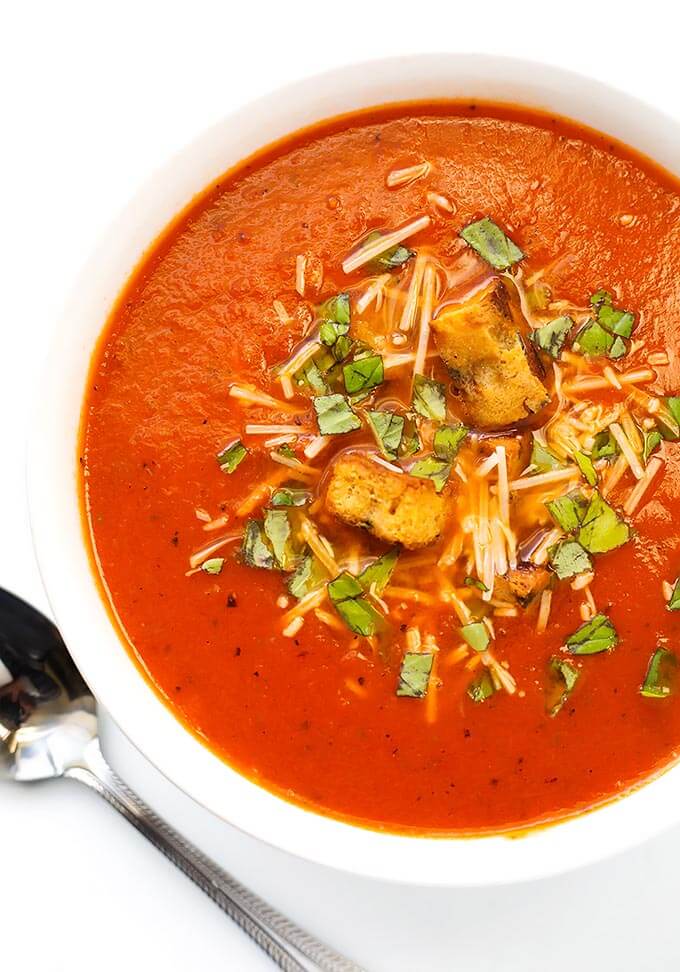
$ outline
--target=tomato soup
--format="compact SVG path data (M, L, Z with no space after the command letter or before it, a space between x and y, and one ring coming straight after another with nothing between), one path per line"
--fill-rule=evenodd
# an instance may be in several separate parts
M593 131L535 111L484 104L419 103L366 111L306 129L236 166L198 197L152 247L118 300L95 353L83 413L80 466L84 523L105 596L135 659L172 712L231 767L290 801L364 826L427 835L490 833L559 820L621 795L673 762L680 748L680 704L676 652L680 651L679 457L680 185L647 159Z

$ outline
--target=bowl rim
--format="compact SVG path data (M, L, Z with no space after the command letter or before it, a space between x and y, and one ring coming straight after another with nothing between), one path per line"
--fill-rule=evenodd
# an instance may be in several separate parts
M28 444L27 483L32 536L40 572L55 618L80 670L99 701L136 748L169 780L215 815L268 844L314 862L364 876L409 884L450 886L484 886L540 878L574 869L627 849L680 822L680 767L674 766L628 795L587 813L513 839L503 835L456 838L409 836L371 830L306 809L262 788L219 759L170 712L125 648L101 597L81 528L76 473L77 429L90 359L111 307L130 274L161 231L212 180L256 150L317 120L392 101L427 99L460 97L510 102L553 111L605 132L640 150L672 172L680 175L680 122L632 96L603 83L549 64L488 54L425 53L350 64L285 85L231 112L179 151L144 183L103 235L76 280L52 339Z

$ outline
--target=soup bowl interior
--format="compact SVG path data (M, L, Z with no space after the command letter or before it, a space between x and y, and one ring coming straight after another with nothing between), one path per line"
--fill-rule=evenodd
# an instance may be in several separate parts
M93 573L81 525L76 471L80 414L92 351L109 313L128 276L161 231L210 181L258 149L323 118L386 102L451 98L480 99L516 103L556 112L614 136L680 174L680 125L637 100L582 77L543 65L489 56L441 54L399 58L351 66L288 86L235 112L194 141L149 181L106 233L76 282L50 351L29 449L29 487L32 527L41 572L57 621L77 663L96 696L139 750L176 785L213 813L261 840L313 861L376 878L431 885L484 885L539 877L573 868L626 848L680 821L680 769L674 768L629 795L589 813L515 837L439 838L409 837L368 830L319 815L282 800L231 769L177 721L142 675L112 624Z

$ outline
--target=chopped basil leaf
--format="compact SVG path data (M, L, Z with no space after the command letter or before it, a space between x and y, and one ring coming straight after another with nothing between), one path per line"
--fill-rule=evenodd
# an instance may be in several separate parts
M217 454L216 458L221 470L229 474L233 473L248 453L248 449L243 445L240 438L228 445Z
M590 455L592 460L603 459L609 459L617 456L620 450L616 441L611 432L607 429L598 433L594 438Z
M609 351L609 355L610 359L617 360L624 356L628 351L626 344L620 336L616 336Z
M393 412L376 410L366 412L368 423L383 456L389 459L396 459L403 434L405 421L403 417Z
M485 260L498 270L504 270L523 259L524 253L490 218L485 217L467 226L460 232L460 236Z
M661 445L662 437L658 430L653 430L644 433L643 442L643 451L642 456L644 464L646 465L653 452Z
M611 350L614 343L614 339L611 334L596 321L592 318L587 320L575 336L575 342L582 353L588 356L599 356L608 355Z
M592 561L587 551L576 540L563 540L549 549L549 563L559 579L566 579L592 570Z
M673 652L659 647L651 656L643 684L640 689L640 693L646 698L665 698L672 694L675 688L677 672L677 659Z
M284 570L290 569L292 560L294 559L290 541L291 535L291 529L287 511L283 509L269 509L265 511L264 526L264 531L271 545L276 560L279 567Z
M662 399L665 406L665 414L661 411L656 417L660 427L660 432L664 439L674 441L680 438L680 397L675 396Z
M361 429L361 421L351 408L344 397L340 393L314 398L313 403L317 418L320 435L329 435L342 434Z
M534 436L532 450L530 461L530 467L532 472L541 473L556 469L563 467L563 463L541 442Z
M493 681L488 671L484 671L481 675L470 683L467 689L468 696L476 703L480 703L485 701L495 693L495 687Z
M311 553L307 553L295 571L290 577L288 584L288 590L295 597L300 599L314 589L320 586L326 577L324 569Z
M345 327L349 328L351 317L350 298L348 292L341 292L327 300L320 308L320 317L327 322L332 322ZM339 332L343 334L348 332L344 330Z
M223 567L225 560L222 556L215 558L210 558L201 564L201 569L208 574L213 575L219 575Z
M556 499L545 503L546 507L556 524L566 533L572 533L579 529L589 501L577 490L572 492Z
M320 325L319 332L319 339L326 347L334 347L339 338L347 335L349 328L349 324L343 324L330 320L326 320Z
M451 464L442 459L437 458L436 456L430 455L419 460L410 468L410 475L419 478L426 478L431 480L434 484L436 492L440 494L447 482L451 471Z
M613 300L611 294L603 289L600 289L590 296L590 304L594 307L598 307L601 305L605 305L612 306Z
M295 376L298 385L308 385L317 395L321 395L328 391L328 388L320 369L318 365L314 359L310 359Z
M680 577L675 582L672 593L667 605L668 610L673 611L680 610Z
M598 481L598 476L593 464L592 459L583 452L577 451L574 454L574 459L586 481L591 486L595 486Z
M618 635L613 625L605 615L598 613L595 617L581 625L567 640L565 644L571 654L580 655L587 655L610 651L618 644Z
M375 594L380 595L388 584L397 561L399 554L399 549L396 547L386 553L369 565L358 575L357 580L363 589L367 591L372 587Z
M432 379L429 379L417 373L414 380L413 395L413 408L419 415L437 422L444 422L446 415L445 392L444 385Z
M470 587L474 587L484 592L488 591L487 586L480 580L476 578L471 576L467 576L464 580L464 585Z
M556 656L550 659L549 666L549 673L551 684L549 688L546 703L546 708L550 717L555 717L564 705L572 691L579 677L579 669L568 660Z
M370 636L374 634L382 620L381 616L363 596L363 588L351 574L344 572L328 584L328 594L337 612L353 632L365 636Z
M416 417L414 413L407 413L404 417L404 430L398 452L399 457L404 458L411 456L421 449L421 441L418 432L416 421Z
M380 254L371 261L374 267L390 270L400 268L410 259L415 255L415 251L400 245L396 245L386 250ZM365 243L369 243L383 235L377 230L370 233L365 239Z
M381 384L384 378L383 358L378 355L369 355L355 360L343 366L343 375L346 391L351 394L367 391Z
M242 557L247 566L266 569L275 569L275 560L264 534L262 523L256 520L249 520L246 525L243 537L241 552Z
M531 335L533 341L539 349L547 353L555 359L559 358L568 334L575 324L570 316L561 316L549 323L534 330Z
M626 338L631 338L634 325L634 315L630 312L625 311L615 308L608 304L601 304L598 311L598 322L614 334Z
M469 430L464 425L452 426L446 426L441 426L435 431L433 443L433 451L437 457L451 463L455 460L462 444L468 434Z
M618 547L630 540L630 528L618 515L615 511L596 490L592 495L587 509L584 515L577 539L586 550L591 553L605 553Z
M278 447L277 452L282 455L290 459L297 459L297 456L293 448L289 444L285 443Z
M328 583L328 593L330 598L333 603L337 603L345 599L357 596L363 594L363 589L361 585L354 576L347 572L342 572L338 577Z
M487 627L483 622L475 621L462 626L459 630L462 637L472 649L478 652L482 652L486 650L490 641L490 636Z
M397 696L416 698L423 698L427 694L433 662L433 652L406 652L403 658L396 692Z
M271 501L272 506L277 507L297 507L306 505L311 500L311 494L305 489L289 487L284 487L277 490L273 495Z
M333 346L332 350L333 356L336 362L341 362L348 356L353 346L352 340L346 335L340 335Z

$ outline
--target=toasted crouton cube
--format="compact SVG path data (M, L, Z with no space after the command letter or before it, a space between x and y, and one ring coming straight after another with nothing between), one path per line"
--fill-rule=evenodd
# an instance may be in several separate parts
M494 587L496 596L517 602L525 608L536 595L542 592L549 584L551 577L550 572L544 567L525 562L518 564L516 568L510 569L504 577L497 578Z
M518 478L530 462L531 448L531 441L528 433L520 433L515 435L490 435L480 438L479 443L481 455L485 457L491 455L497 446L501 446L505 449L508 474L510 479Z
M471 423L481 429L500 429L524 420L539 411L549 402L549 394L542 380L544 375L542 365L528 337L529 327L523 315L516 286L503 278L496 278L462 304L447 306L431 324L437 349L450 372L454 385L461 394Z
M449 493L437 494L432 481L394 472L379 465L361 453L344 453L336 459L331 469L326 495L327 508L338 518L349 524L364 527L377 537L391 543L398 543L409 549L421 548L436 540L446 525L451 509Z

